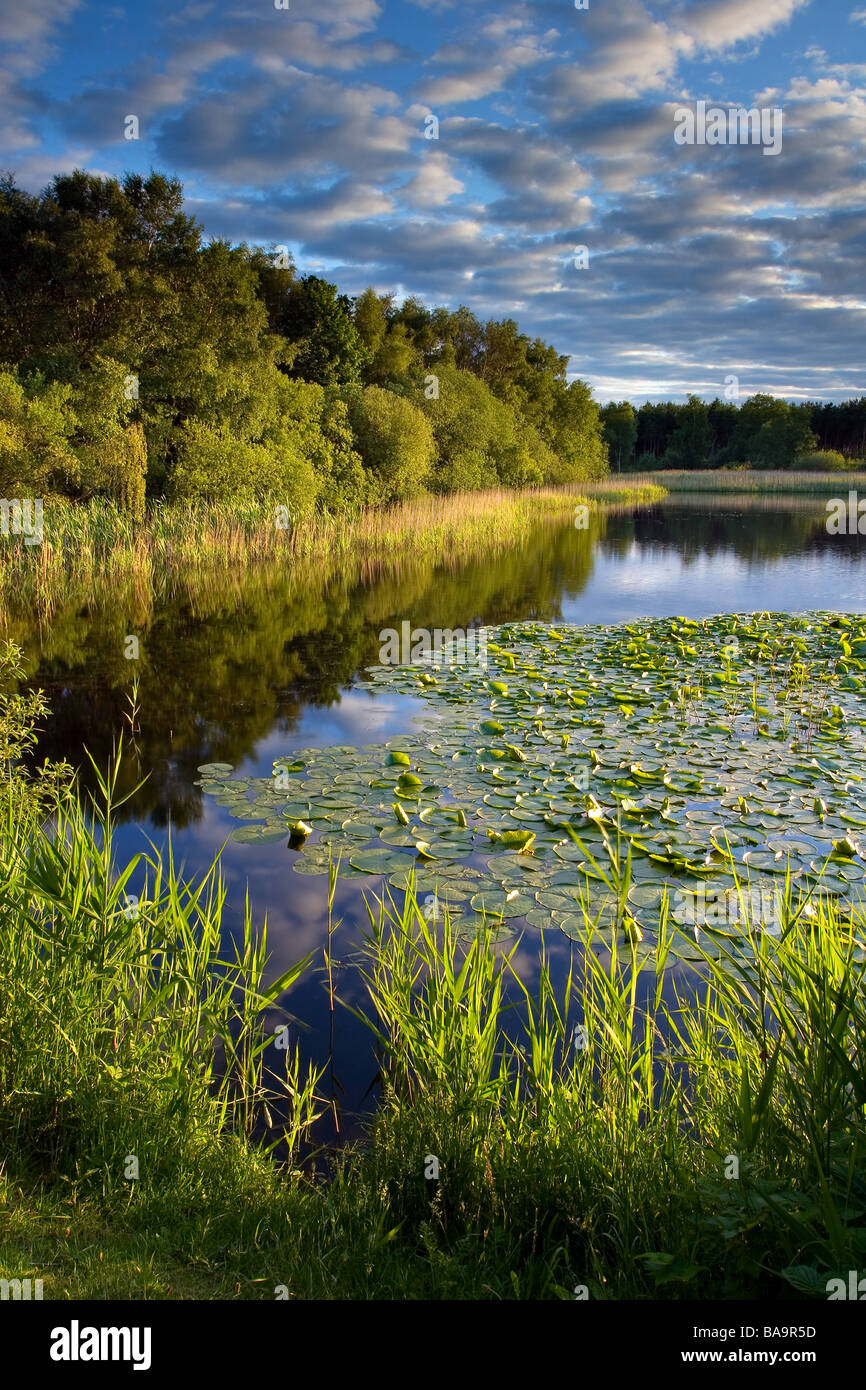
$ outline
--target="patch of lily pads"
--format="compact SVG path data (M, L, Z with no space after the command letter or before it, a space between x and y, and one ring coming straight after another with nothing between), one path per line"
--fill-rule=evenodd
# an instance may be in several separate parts
M298 749L275 761L271 778L234 778L227 763L203 764L199 786L241 824L232 834L239 843L287 842L298 874L326 874L333 859L342 877L385 879L396 892L413 885L430 912L447 907L463 937L488 918L505 940L517 930L553 928L578 941L592 921L596 943L655 950L660 914L666 914L674 940L665 964L752 949L748 918L774 937L783 900L811 913L828 899L859 924L866 882L866 620L854 614L762 614L646 620L611 628L519 623L488 630L488 666L372 667L367 675L375 688L422 696L430 712L414 721L415 732L378 745ZM629 879L621 892L611 866L629 858Z

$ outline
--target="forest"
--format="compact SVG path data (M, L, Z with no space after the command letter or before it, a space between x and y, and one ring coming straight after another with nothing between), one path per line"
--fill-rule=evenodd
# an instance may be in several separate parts
M813 471L838 471L859 467L866 452L866 397L837 403L825 402L794 403L761 392L748 398L741 404L718 398L708 403L691 394L685 403L645 403L636 410L629 401L612 402L600 409L612 471L644 471L659 469L693 470L740 466L763 470L795 469Z
M58 178L37 198L4 178L0 192L0 489L80 498L107 496L130 514L140 513L148 496L176 501L275 497L296 518L318 510L346 511L435 493L565 483L599 477L608 470L598 410L584 381L566 381L567 356L521 332L513 319L481 323L466 307L429 309L412 297L396 307L392 297L368 289L352 300L318 275L299 275L288 253L203 239L201 228L184 212L181 182L158 174L109 179L77 172Z
M288 251L204 239L201 227L184 211L181 181L156 173L111 179L78 171L56 178L38 197L19 189L11 174L0 180L0 489L4 494L108 499L133 517L142 515L147 499L213 503L274 499L296 520L316 512L345 513L433 494L586 482L613 471L715 468L740 464L762 469L840 469L853 464L866 448L866 398L840 404L795 404L765 395L708 404L693 395L683 404L614 402L599 408L586 381L567 378L569 356L522 332L514 319L480 321L467 306L434 308L368 288L352 299L322 277L299 273Z

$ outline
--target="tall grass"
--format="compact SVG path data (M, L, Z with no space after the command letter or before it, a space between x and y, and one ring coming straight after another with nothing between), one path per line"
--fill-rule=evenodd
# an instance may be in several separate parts
M73 592L90 604L113 602L120 587L144 606L180 585L210 571L240 571L270 560L317 571L351 560L367 572L383 569L404 557L449 557L453 563L487 553L493 555L511 546L535 524L564 519L581 501L595 508L609 501L627 504L660 499L665 493L657 486L612 484L608 481L564 488L541 488L517 492L506 489L439 497L429 495L388 508L371 508L345 515L317 514L283 530L276 523L276 508L243 500L229 505L152 505L142 523L135 522L104 500L75 505L61 498L45 498L44 540L32 547L10 537L2 541L0 572L0 614L5 615L23 603L49 618L59 602Z
M213 1147L252 1137L274 1092L265 1082L262 1014L305 969L308 959L265 984L267 925L255 932L248 904L240 942L225 948L220 925L226 893L215 862L196 884L180 881L171 854L139 854L118 870L114 860L113 818L120 753L106 777L96 772L98 788L88 813L77 796L57 796L49 824L23 824L10 803L0 837L0 1144L26 1171L78 1181L88 1174L107 1195L129 1191L128 1159L137 1158L141 1180L150 1188L183 1190L184 1178L201 1166L210 1168ZM286 1124L278 1137L294 1150L315 1112L315 1075L300 1077L298 1054L289 1055L282 1086Z
M866 471L814 472L787 470L754 470L734 468L684 471L666 470L626 475L629 482L639 485L660 485L671 492L679 492L808 493L825 496L846 497L850 489L866 490Z
M272 1298L278 1287L293 1297L654 1298L826 1297L827 1279L861 1268L866 1250L866 944L863 912L800 896L788 878L770 931L744 884L741 905L751 952L744 957L707 929L696 972L664 972L673 927L667 901L660 908L657 951L648 953L626 914L631 866L613 845L600 871L620 903L624 937L601 935L588 910L570 969L557 964L563 946L533 934L503 951L486 921L469 941L457 939L448 917L432 923L414 896L371 898L359 966L369 1000L362 1012L380 1060L380 1100L364 1140L329 1156L326 1183L305 1175L301 1151L326 1103L317 1095L321 1075L295 1048L278 1054L263 1023L311 960L270 978L265 925L255 928L248 901L233 945L222 930L225 893L217 859L195 883L180 879L169 847L117 863L113 824L120 753L87 805L47 780L39 818L27 804L14 759L37 713L2 697L0 731L13 754L0 834L0 1273L45 1278L47 1296ZM342 1002L332 964L333 923L329 922L323 976L332 1004Z
M202 895L155 866L138 921L122 913L129 867L107 874L110 841L100 844L80 821L61 820L50 838L2 865L0 1129L18 1186L7 1221L0 1206L0 1269L21 1276L29 1266L56 1292L141 1296L142 1279L122 1265L132 1241L138 1262L159 1270L168 1230L173 1260L196 1272L198 1296L271 1298L279 1285L294 1297L751 1298L825 1294L826 1281L863 1262L865 1056L862 927L826 906L807 918L794 904L778 940L753 923L755 962L742 970L709 954L702 974L672 992L638 943L605 951L590 919L573 968L559 982L545 942L531 988L516 946L503 953L484 924L469 943L457 942L448 920L432 925L409 892L404 904L372 900L362 966L370 999L365 1016L379 1048L382 1094L366 1140L333 1156L328 1184L312 1184L266 1158L252 1131L252 1113L287 1098L263 1092L259 1011L296 977L299 967L265 988L262 948L247 930L233 957L220 951L215 926L221 897L212 879ZM315 1073L302 1078L297 1053L289 1066L288 1150L316 1114ZM47 1254L47 1221L69 1224L73 1244ZM96 1244L109 1250L109 1267L94 1262L93 1211L108 1225ZM142 1162L139 1182L123 1179L131 1154Z
M411 902L403 912L384 905L368 937L366 978L387 1075L382 1108L374 1123L371 1162L389 1194L389 1211L417 1238L452 1243L494 1232L523 1294L570 1294L572 1279L596 1297L671 1296L790 1296L792 1289L825 1297L826 1278L857 1266L866 1248L864 1146L866 1135L866 1022L863 927L824 904L807 916L789 886L781 936L772 938L754 918L747 927L755 962L747 967L728 951L707 954L700 976L666 998L662 976L635 945L604 952L587 914L582 965L557 990L544 947L534 991L523 985L515 965L516 948L499 955L484 932L462 952L445 924L438 934ZM439 1158L439 1184L424 1179L426 1157ZM663 908L659 952L663 961L670 939Z

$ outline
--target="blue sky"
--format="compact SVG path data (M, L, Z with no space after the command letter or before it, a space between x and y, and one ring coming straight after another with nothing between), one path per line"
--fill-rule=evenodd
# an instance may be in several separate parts
M55 174L80 166L105 175L154 168L182 178L189 208L210 235L289 246L302 270L326 275L352 295L366 286L454 306L464 302L481 318L511 316L570 355L570 374L589 380L599 400L721 395L732 374L745 394L761 389L794 399L840 399L866 393L866 0L590 0L586 11L567 0L490 4L488 0L294 0L282 11L270 0L173 5L0 0L0 163L36 192ZM782 108L783 150L767 157L758 145L680 146L673 140L676 108L698 102ZM124 120L136 114L141 138L124 139ZM575 268L576 246L589 248L589 266ZM439 120L438 140L424 138L431 114Z

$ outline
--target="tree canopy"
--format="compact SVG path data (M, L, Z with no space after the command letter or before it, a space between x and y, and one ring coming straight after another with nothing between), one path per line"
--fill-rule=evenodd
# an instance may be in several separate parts
M204 239L200 225L184 212L180 181L155 173L112 179L78 171L56 177L39 197L20 190L10 176L0 182L0 468L6 488L41 489L83 498L101 492L139 512L146 494L176 498L280 497L294 512L393 501L427 488L443 491L500 484L515 486L593 476L607 467L599 413L584 382L566 383L567 358L508 319L482 323L467 306L433 308L369 288L353 300L320 275L301 275L286 251Z

